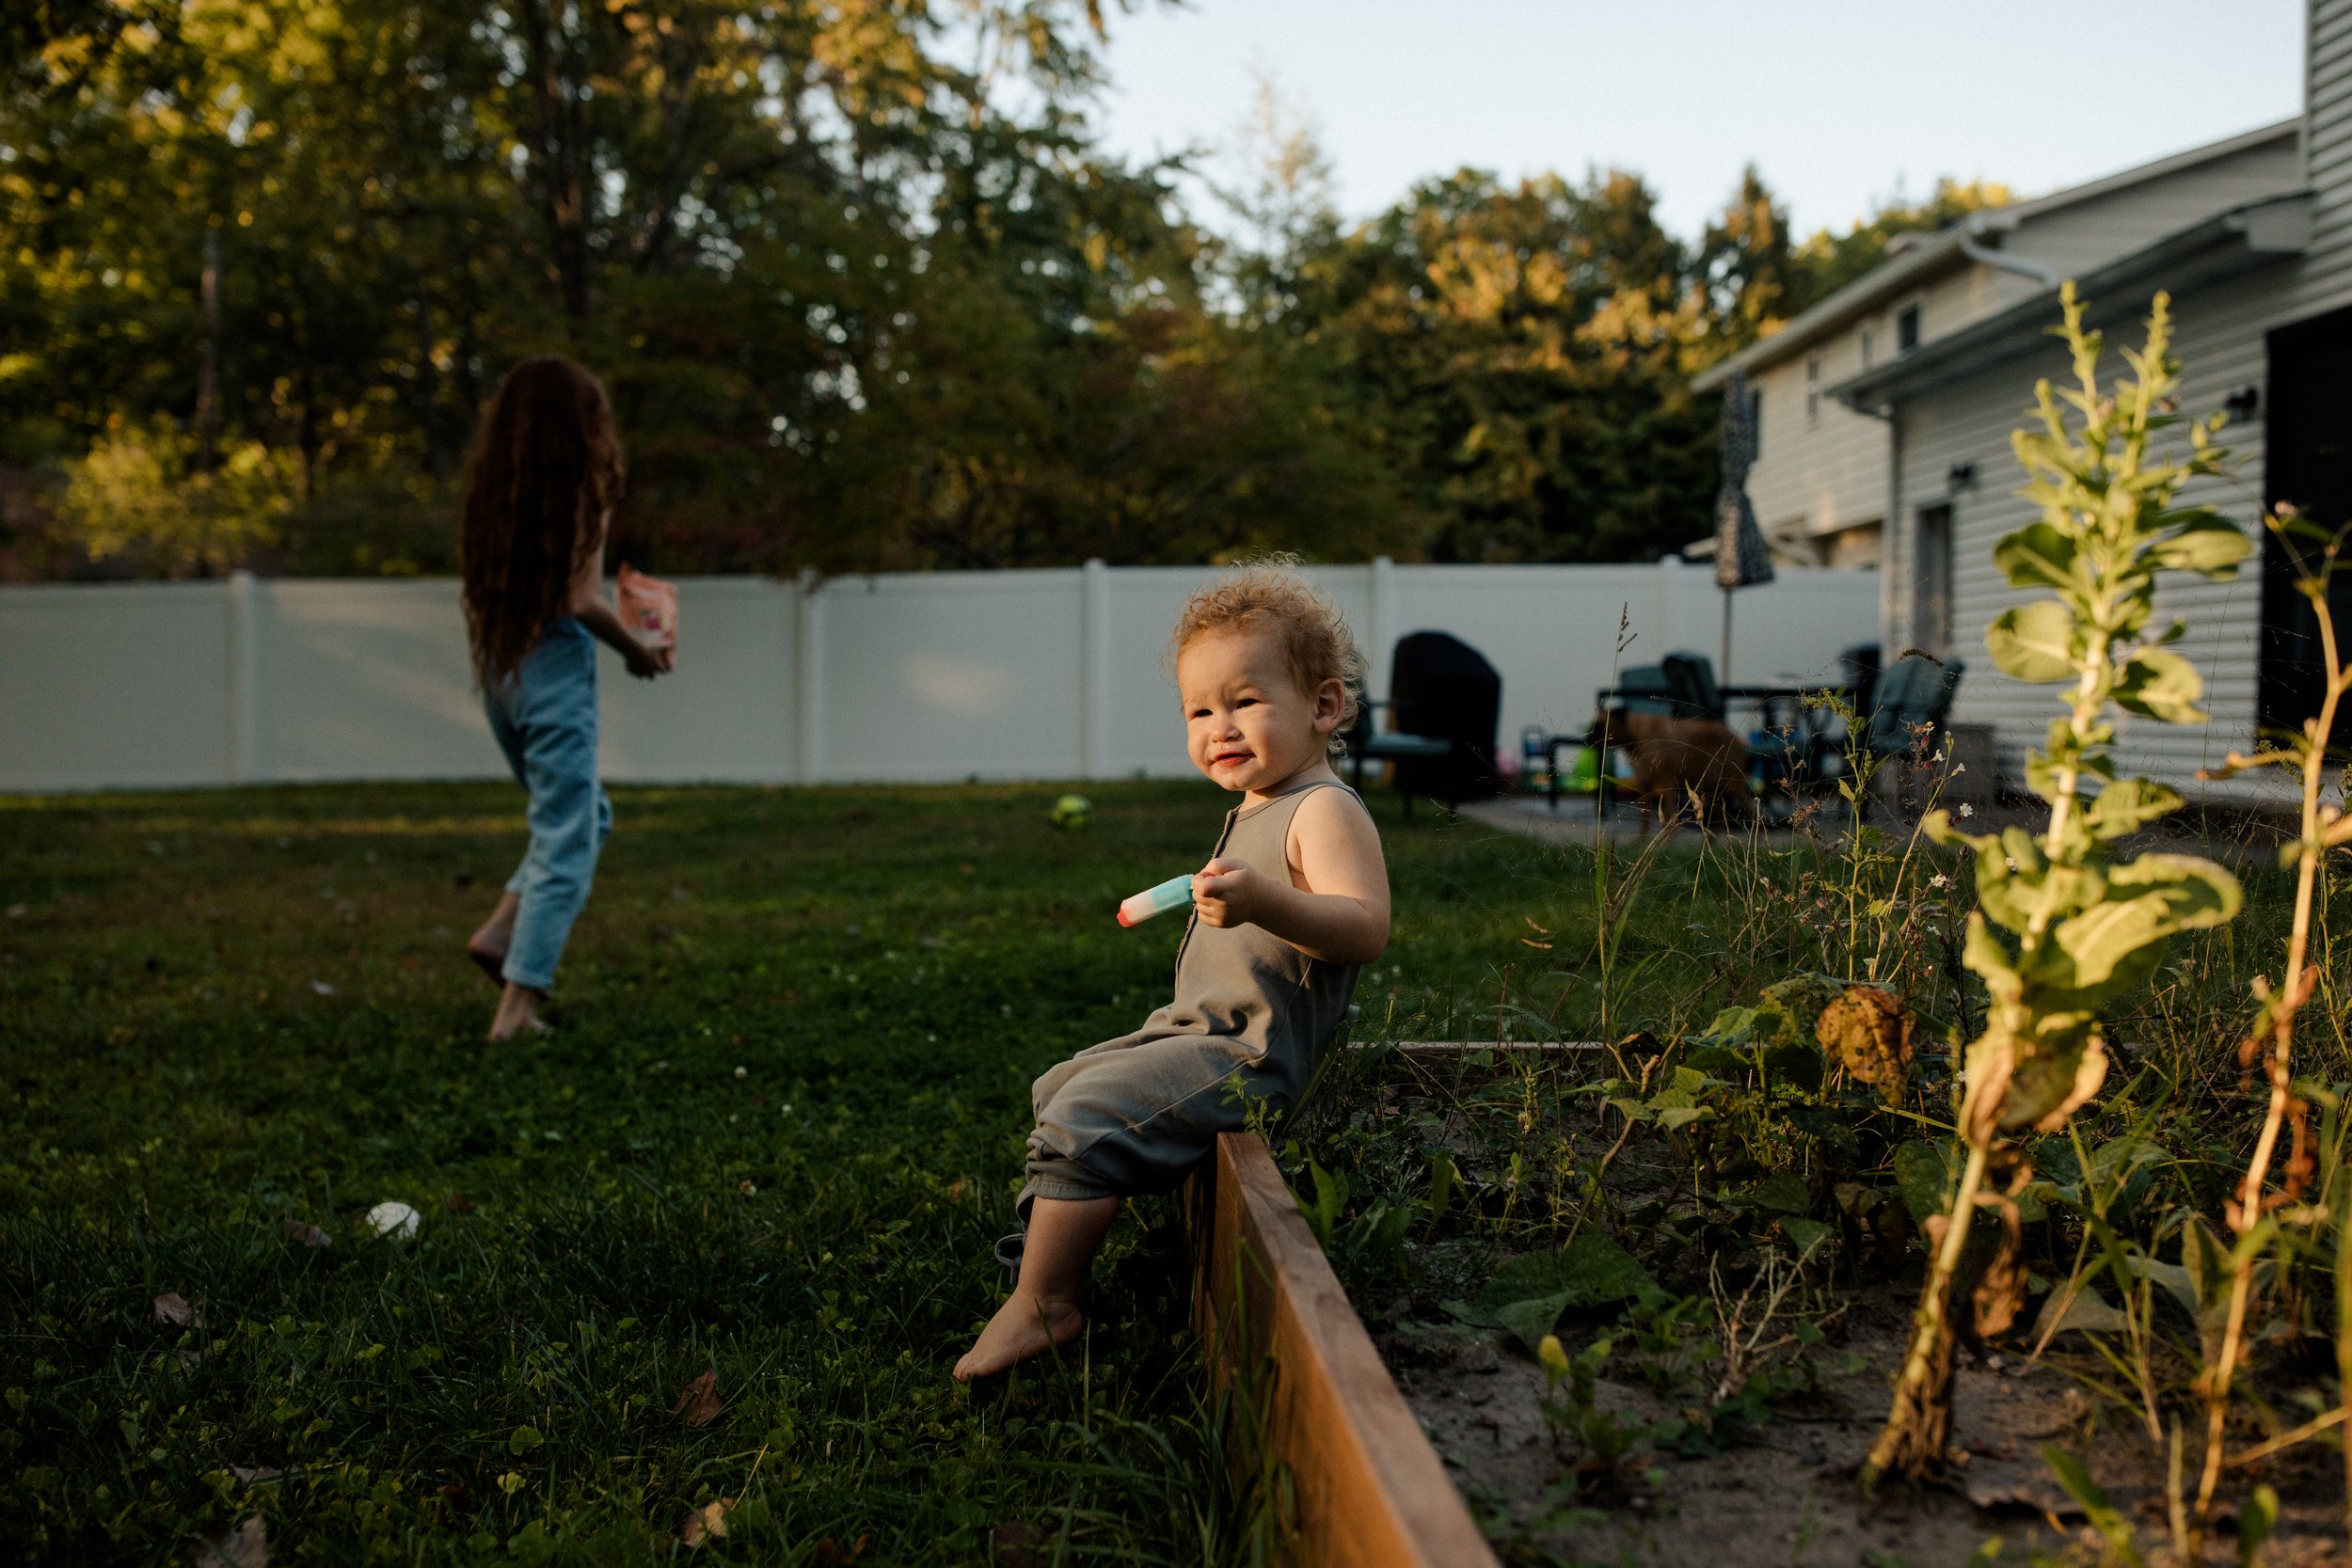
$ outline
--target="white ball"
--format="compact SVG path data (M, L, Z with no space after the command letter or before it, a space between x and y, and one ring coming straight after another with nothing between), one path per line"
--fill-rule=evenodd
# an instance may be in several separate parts
M372 1208L364 1218L378 1236L403 1241L413 1238L420 1227L420 1216L417 1211L405 1203L395 1201L385 1201Z

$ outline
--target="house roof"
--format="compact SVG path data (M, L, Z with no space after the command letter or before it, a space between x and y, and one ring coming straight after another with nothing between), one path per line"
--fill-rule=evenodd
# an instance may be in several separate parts
M2265 146L2299 132L2303 121L2298 116L2193 148L2025 202L1981 211L1932 233L1798 315L1778 331L1706 370L1692 381L1697 391L1712 390L1735 371L1751 372L1790 356L1886 300L1963 260L1970 242L1982 243L2011 231L2024 222Z
M2269 197L2224 211L2110 261L2077 279L2077 295L2086 301L2086 325L2096 326L2138 313L2151 287L2182 293L2221 278L2241 277L2252 266L2302 254L2309 245L2312 194L2303 190ZM1909 354L1828 388L1832 396L1863 412L1880 413L1954 373L1972 373L2029 356L2044 344L2056 312L2058 291L2053 286L1952 334L1931 340Z

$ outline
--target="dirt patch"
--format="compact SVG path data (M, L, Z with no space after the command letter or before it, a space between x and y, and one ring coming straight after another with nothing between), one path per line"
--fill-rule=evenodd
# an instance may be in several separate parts
M1712 1454L1640 1447L1608 1475L1596 1475L1574 1437L1556 1438L1544 1416L1545 1372L1509 1333L1406 1321L1373 1330L1375 1343L1473 1513L1508 1563L1705 1565L1708 1568L1963 1564L1983 1549L1997 1562L2099 1561L2106 1544L2042 1457L2052 1442L2087 1460L2091 1475L2132 1528L2137 1549L2152 1563L2170 1563L2163 1453L2113 1403L2087 1395L2071 1361L2089 1353L2058 1350L2036 1362L2015 1354L1965 1357L1956 1375L1953 1464L1942 1481L1920 1486L1887 1484L1866 1499L1856 1475L1879 1426L1902 1348L1903 1308L1891 1292L1852 1303L1806 1397L1740 1432ZM2230 1476L2224 1493L2241 1497L2265 1481L2280 1494L2280 1520L2261 1560L2271 1568L2346 1562L2340 1465L2335 1451L2314 1445ZM1597 1379L1595 1406L1645 1428L1684 1415L1678 1396L1605 1375ZM2233 1557L2234 1518L2222 1519L2207 1554L2216 1561ZM1562 1326L1571 1347L1591 1335Z

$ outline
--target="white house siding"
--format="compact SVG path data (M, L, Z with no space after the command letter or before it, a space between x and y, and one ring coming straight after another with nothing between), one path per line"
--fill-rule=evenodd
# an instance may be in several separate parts
M2352 303L2352 0L2315 0L2311 8L2307 49L2306 182L2313 189L2312 241L2293 292L2295 309L2285 319L2300 319Z
M1862 332L1869 329L1878 364L1896 354L1895 317L1906 305L1919 305L1922 343L1953 334L2037 293L2041 286L2026 276L1953 257L1949 263L1844 323L1834 332L1759 367L1750 377L1762 395L1765 421L1763 452L1750 477L1749 494L1764 528L1776 537L1822 536L1883 518L1888 499L1890 447L1886 426L1824 398L1815 419L1804 416L1806 361L1818 356L1824 388L1862 372ZM2026 214L2001 243L2003 250L2066 275L2082 273L2243 202L2295 188L2304 178L2297 136L2283 133L2258 145L2106 194ZM2352 22L2337 29L2352 49ZM2344 157L2352 161L2352 137L2346 137Z
M1968 665L1955 705L1954 721L1993 724L2006 780L2021 783L2023 750L2039 743L2057 706L2051 688L2022 685L1998 673L1984 648L1984 629L2003 610L2032 595L2010 586L1990 560L1998 538L2030 520L2034 511L2019 492L2026 478L2010 449L2010 434L2031 419L2034 381L2044 376L2060 383L2069 371L2062 350L2054 344L2032 356L1942 385L1904 405L1902 490L1905 526L1892 570L1891 642L1897 650L1912 642L1917 508L1947 499L1953 507L1952 650ZM2260 589L2253 570L2228 585L2176 578L2159 595L2159 626L2178 616L2190 627L2182 648L2206 676L2210 725L2173 726L2126 721L2122 750L2127 765L2184 788L2192 785L2197 770L2252 740ZM2233 389L2264 382L2264 332L2279 319L2280 288L2293 277L2289 266L2273 265L2229 283L2201 290L2176 304L2176 353L2184 363L2183 407L2190 413L2211 413ZM2229 479L2201 483L2185 499L2217 508L2252 531L2259 528L2263 428L2255 421L2233 425L2222 439L2240 461ZM2107 372L2123 372L2117 349L2140 338L2136 324L2110 327ZM1948 472L1963 463L1975 467L1975 484L1952 495Z
M2061 276L2078 275L2163 237L2191 228L2201 219L2260 198L2298 188L2302 178L2300 151L2291 133L2259 146L2120 190L2025 217L2003 243L2003 250L2044 265Z
M1757 384L1764 396L1763 454L1750 477L1749 493L1760 522L1775 537L1816 536L1883 518L1887 497L1887 434L1884 422L1857 414L1828 394L1827 388L1859 370L1857 346L1850 337L1822 345L1818 412L1809 420L1805 411L1805 356L1764 371Z

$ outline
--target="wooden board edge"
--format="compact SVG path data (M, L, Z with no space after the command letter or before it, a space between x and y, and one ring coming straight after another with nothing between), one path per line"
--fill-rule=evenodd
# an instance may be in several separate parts
M1191 1203L1197 1255L1196 1312L1220 1386L1231 1380L1238 1363L1271 1356L1274 1375L1267 1413L1268 1441L1290 1470L1299 1511L1295 1560L1320 1568L1496 1568L1498 1562L1391 1377L1286 1187L1262 1138L1228 1132L1194 1185Z

